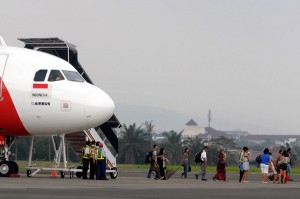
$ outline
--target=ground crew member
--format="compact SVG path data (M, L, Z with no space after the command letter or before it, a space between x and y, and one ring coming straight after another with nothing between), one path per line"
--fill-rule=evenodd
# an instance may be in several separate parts
M96 180L109 180L106 177L106 156L103 144L102 142L97 142L98 146L97 151L97 156L96 154L97 160L97 167L96 176Z
M83 179L87 179L87 172L89 167L90 149L90 141L86 141L86 145L83 147L82 152L83 156L82 157L82 163L83 167L82 172Z
M95 151L96 151L95 141L92 141L90 149L90 154L89 152L90 156L89 158L90 162L90 179L93 180L95 175L96 165Z

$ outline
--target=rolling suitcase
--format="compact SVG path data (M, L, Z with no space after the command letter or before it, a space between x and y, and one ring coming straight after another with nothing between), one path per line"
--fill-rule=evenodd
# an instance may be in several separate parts
M180 166L175 170L169 169L171 170L166 170L165 178L168 179L182 166Z

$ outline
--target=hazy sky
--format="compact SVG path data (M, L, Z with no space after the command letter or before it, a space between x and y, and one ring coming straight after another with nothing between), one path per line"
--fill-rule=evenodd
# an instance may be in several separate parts
M107 92L117 105L139 105L172 110L186 114L206 117L208 109L212 109L214 125L218 128L229 130L227 124L218 124L219 120L246 122L255 126L265 126L274 128L279 132L295 133L300 132L300 38L300 0L250 0L246 1L236 0L135 0L113 1L91 0L71 1L53 0L49 1L37 0L0 0L0 33L8 45L24 46L17 38L36 37L59 37L77 45L79 52L79 60L95 84Z

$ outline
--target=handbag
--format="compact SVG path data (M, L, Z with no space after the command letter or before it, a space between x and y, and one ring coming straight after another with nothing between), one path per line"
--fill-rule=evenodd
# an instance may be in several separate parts
M156 162L155 164L154 162L152 170L156 172L160 171L159 170L159 166Z
M188 167L188 172L191 172L191 166Z

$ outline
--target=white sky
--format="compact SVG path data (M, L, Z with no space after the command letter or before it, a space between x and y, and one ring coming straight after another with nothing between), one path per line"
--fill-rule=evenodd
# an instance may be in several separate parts
M250 0L246 1L236 0L130 0L118 1L86 0L82 1L42 0L2 0L0 6L0 33L8 45L23 47L23 43L16 38L43 37L59 37L78 46L79 60L95 84L107 92L114 100L117 105L139 105L172 110L191 115L206 117L208 109L212 109L214 122L218 129L227 129L226 124L218 124L218 120L235 121L270 127L280 132L295 133L300 132L300 114L299 110L300 96L300 1L294 0Z

